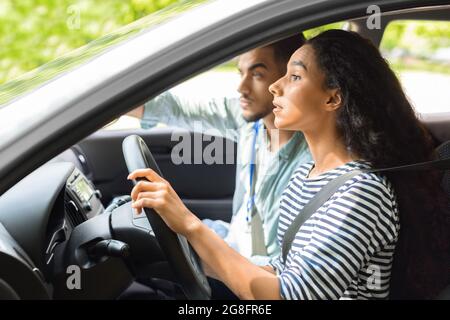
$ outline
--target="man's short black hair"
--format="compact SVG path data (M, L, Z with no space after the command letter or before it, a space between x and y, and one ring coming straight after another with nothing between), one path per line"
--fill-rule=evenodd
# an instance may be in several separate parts
M272 47L274 50L274 55L276 59L283 63L287 63L294 52L304 44L306 40L303 34L300 33L269 44L268 47Z

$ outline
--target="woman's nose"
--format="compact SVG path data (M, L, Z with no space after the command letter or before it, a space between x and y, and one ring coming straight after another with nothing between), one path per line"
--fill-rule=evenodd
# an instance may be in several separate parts
M272 95L276 96L279 95L280 91L279 83L281 79L278 80L270 85L269 87L269 91Z

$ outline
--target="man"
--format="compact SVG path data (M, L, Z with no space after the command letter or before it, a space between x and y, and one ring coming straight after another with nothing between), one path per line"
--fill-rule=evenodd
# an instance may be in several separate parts
M268 87L286 73L286 66L292 53L304 43L304 36L296 35L269 45L252 50L241 55L238 64L241 79L238 89L241 98L214 100L204 103L196 103L184 100L168 92L164 93L134 110L128 114L142 119L140 124L144 128L150 128L160 122L190 130L195 130L195 123L200 121L202 130L214 129L219 131L222 135L238 142L237 161L236 186L233 201L233 216L229 224L222 221L204 220L208 225L227 241L229 245L256 264L266 265L270 259L280 253L276 237L278 219L279 199L295 169L301 164L312 159L302 134L289 131L283 131L275 129L272 98Z

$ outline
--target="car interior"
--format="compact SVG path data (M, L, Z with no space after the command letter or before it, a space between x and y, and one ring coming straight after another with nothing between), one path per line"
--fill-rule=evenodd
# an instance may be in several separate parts
M180 282L182 291L178 298L197 299L208 298L210 293L200 284L204 278L188 279L193 275L183 275L171 268L174 258L166 255L164 250L155 238L155 225L149 223L145 216L132 213L129 195L133 184L126 179L130 169L137 161L158 168L162 174L172 185L189 209L201 218L217 219L229 222L231 217L236 165L227 163L227 159L236 155L236 144L218 136L204 137L199 132L191 132L192 141L201 139L203 151L211 142L233 145L232 149L224 147L222 154L215 156L224 160L219 164L193 164L174 164L171 159L171 153L177 142L172 140L172 132L178 128L163 126L150 129L133 128L118 130L97 130L27 176L0 197L0 299L117 299L135 280L146 285L146 279L166 279ZM394 21L445 21L450 24L450 7L420 8L384 13L380 29L368 29L365 17L345 21L345 29L356 31L380 46L386 29ZM450 108L448 112L420 113L420 117L433 136L437 147L450 141ZM195 274L200 267L193 253L183 258L190 259L194 269L189 271ZM70 277L78 272L69 266L78 266L82 272L81 283ZM450 143L441 148L443 157L450 157ZM448 287L439 298L450 299L450 291ZM141 137L151 152L149 156L137 136ZM446 175L444 187L450 192L449 180ZM123 144L126 137L131 137L127 144ZM141 158L130 155L140 154ZM84 290L76 290L78 285Z

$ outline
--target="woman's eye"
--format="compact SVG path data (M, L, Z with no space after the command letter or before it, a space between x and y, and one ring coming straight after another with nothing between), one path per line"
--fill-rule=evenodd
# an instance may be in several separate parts
M301 77L297 75L291 75L291 80L296 81L301 79Z
M256 72L254 72L253 75L253 77L261 78L262 77L262 73Z

